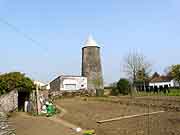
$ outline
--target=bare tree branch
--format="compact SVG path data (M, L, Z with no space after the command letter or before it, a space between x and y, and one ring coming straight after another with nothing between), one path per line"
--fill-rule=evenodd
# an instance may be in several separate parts
M137 79L137 75L138 71L140 71L145 70L146 74L149 74L151 71L151 67L152 65L147 61L145 56L143 54L136 52L130 52L124 59L124 65L123 67L124 71L132 81L135 81Z

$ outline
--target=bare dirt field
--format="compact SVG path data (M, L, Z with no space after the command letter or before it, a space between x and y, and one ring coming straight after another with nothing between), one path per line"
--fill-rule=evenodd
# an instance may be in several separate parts
M119 97L97 98L69 98L57 100L55 101L56 105L61 107L65 109L65 113L60 113L63 115L57 115L54 120L50 118L42 117L33 117L28 115L24 113L14 113L10 118L10 120L16 129L17 135L76 135L75 131L68 127L69 123L80 127L84 129L95 129L97 135L180 135L180 97L159 97L152 96L150 97L138 97L134 98L128 97ZM99 124L96 122L100 120L110 119L116 117L134 115L151 112L162 111L162 110L166 112L151 115L147 116L143 116L137 117Z
M67 113L62 117L63 119L80 126L85 129L95 129L97 135L180 135L180 110L179 112L180 104L180 99L177 97L141 97L134 99L127 97L121 97L115 98L90 98L86 101L81 98L66 99L56 100L56 104L66 109ZM97 121L111 118L123 116L134 115L144 113L158 111L160 111L163 110L166 112L148 116L144 116L111 122L100 124L96 124Z

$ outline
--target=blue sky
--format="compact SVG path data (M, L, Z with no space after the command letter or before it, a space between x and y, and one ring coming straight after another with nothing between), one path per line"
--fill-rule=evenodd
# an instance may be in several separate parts
M27 1L23 0L0 0L0 52L0 72L19 71L26 73L34 79L40 80L48 82L58 75L61 74L80 74L81 70L81 48L90 32L101 47L103 68L104 78L106 82L111 82L115 81L121 77L125 76L122 70L122 58L131 50L137 50L147 56L147 57L153 64L153 71L163 72L164 69L171 64L180 63L180 7L179 9L180 1L178 0L88 0L90 1L84 0L31 0ZM29 40L28 40L21 34L16 32L12 28L1 22L2 19L7 21L15 26L23 33L25 33L38 42L35 44Z

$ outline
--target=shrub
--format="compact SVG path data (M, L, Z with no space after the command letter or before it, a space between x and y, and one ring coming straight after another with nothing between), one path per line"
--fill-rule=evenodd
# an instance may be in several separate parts
M117 87L112 87L111 93L109 93L113 96L118 96L119 94L119 89L118 91Z
M130 84L129 80L125 79L120 79L117 84L117 89L118 89L120 94L126 95L130 93Z

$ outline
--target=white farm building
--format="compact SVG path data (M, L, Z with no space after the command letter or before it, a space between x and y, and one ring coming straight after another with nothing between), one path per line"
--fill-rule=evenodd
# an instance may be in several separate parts
M156 86L157 88L164 87L162 88L167 87L179 87L179 84L174 80L170 77L164 76L158 76L160 77L155 77L150 81L149 86L151 87L155 87Z
M50 83L50 90L55 91L70 91L85 90L87 89L87 78L85 77L79 76L63 75L56 78L56 79L51 82Z

